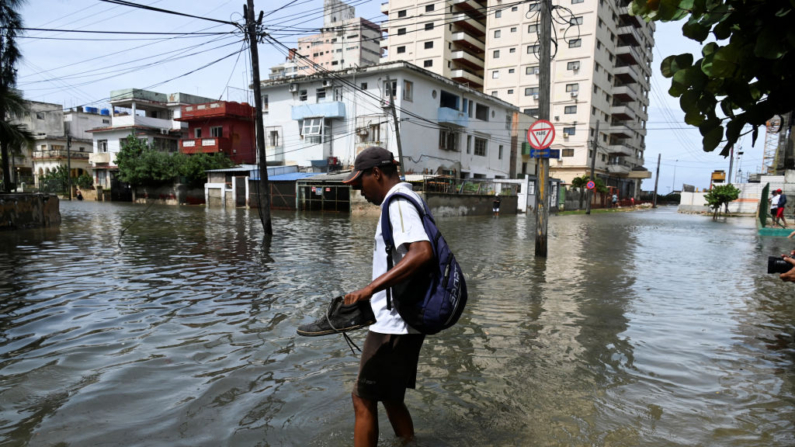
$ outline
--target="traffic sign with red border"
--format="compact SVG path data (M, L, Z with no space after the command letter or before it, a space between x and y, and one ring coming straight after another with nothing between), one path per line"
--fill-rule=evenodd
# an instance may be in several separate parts
M539 120L531 125L527 132L527 141L534 149L545 149L550 147L555 138L555 129L553 124L546 120Z
M594 181L588 181L586 185L586 188L590 190L594 189L595 188L595 184Z

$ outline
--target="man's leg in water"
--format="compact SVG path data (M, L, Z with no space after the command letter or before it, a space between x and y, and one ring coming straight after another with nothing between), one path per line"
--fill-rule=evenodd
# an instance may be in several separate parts
M413 421L407 408L403 402L388 402L384 401L383 403L387 413L390 422L394 430L395 434L405 442L409 442L414 440L414 430Z
M353 394L352 396L355 414L354 447L368 447L377 445L378 433L377 402L361 398Z

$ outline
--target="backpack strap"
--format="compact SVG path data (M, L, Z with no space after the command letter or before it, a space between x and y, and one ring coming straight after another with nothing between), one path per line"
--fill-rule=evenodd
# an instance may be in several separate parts
M395 249L394 244L393 229L391 223L389 212L389 207L392 201L397 198L404 198L416 208L421 217L426 216L432 219L430 213L426 212L425 206L418 204L414 198L405 193L399 192L395 192L387 198L382 205L381 222L381 226L382 236L384 240L387 259L387 272L393 268L393 262L392 251ZM387 309L392 311L392 298L391 287L386 288L387 305Z

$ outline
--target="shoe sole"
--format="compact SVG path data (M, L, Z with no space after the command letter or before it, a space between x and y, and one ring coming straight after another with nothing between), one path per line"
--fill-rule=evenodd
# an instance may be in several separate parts
M337 330L328 330L316 332L312 332L297 330L297 334L301 336L314 337L327 335L339 333L361 329L369 326L375 323L373 320L372 322Z

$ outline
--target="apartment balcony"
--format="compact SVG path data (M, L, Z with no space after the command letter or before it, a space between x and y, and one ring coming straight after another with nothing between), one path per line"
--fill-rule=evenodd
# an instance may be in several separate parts
M485 53L485 44L471 35L462 31L460 31L452 34L452 41L457 44L463 47L474 51L478 53Z
M629 138L633 136L634 132L628 125L621 123L612 123L607 131L608 134L617 136L618 137Z
M635 89L628 85L622 85L620 86L613 86L612 93L615 98L623 102L637 101L639 95Z
M625 176L630 172L632 168L630 164L623 160L613 160L609 162L606 165L608 173L616 175Z
M624 83L638 83L639 79L639 74L633 67L629 66L616 66L613 71L613 75Z
M623 46L617 46L615 49L615 56L623 61L628 64L633 65L639 65L643 66L645 62L638 52L635 48L629 45L625 45Z
M480 88L482 87L484 82L483 77L464 69L456 69L451 71L451 79L455 81L463 84L467 84L471 87Z
M208 153L213 153L225 151L231 152L232 148L231 139L227 138L211 137L212 138L184 139L180 140L180 151L185 154Z
M384 14L388 15L389 13L389 2L384 2L382 3L381 4L381 12Z
M623 22L631 25L634 27L638 28L642 26L641 20L643 20L638 16L630 15L629 8L628 6L618 7L618 12L620 17Z
M631 156L635 153L634 149L629 146L625 144L612 144L607 147L607 151L610 156Z
M641 166L633 167L627 175L627 178L634 179L649 179L652 177L652 173L648 170ZM640 160L642 165L641 158Z
M446 107L441 107L438 109L437 120L438 122L444 124L449 124L460 127L468 127L469 122L467 114L458 110Z
M291 120L300 120L306 118L313 117L315 118L320 117L332 119L336 118L341 119L345 118L345 104L340 101L331 101L312 104L311 103L292 106L291 111Z
M110 164L112 154L107 152L103 152L101 153L93 153L89 154L89 158L88 159L90 163L95 165L98 164Z
M480 71L484 69L484 65L485 63L483 59L468 52L463 50L460 50L451 52L453 62L463 65L467 66L469 68Z
M627 25L625 26L621 26L617 28L617 35L625 42L635 46L640 45L642 41L642 37L638 31L634 26Z
M485 36L486 32L486 29L484 25L477 21L472 19L470 16L463 12L461 13L457 13L452 16L452 21L447 23L453 23L457 27L465 30L477 37Z
M479 20L485 20L486 18L483 11L485 11L484 5L481 5L478 1L474 0L451 0L450 2L456 10L465 12L468 15L474 19Z
M33 160L67 160L70 156L72 160L88 160L90 153L86 152L77 152L73 150L70 155L67 150L47 150L43 151L33 151Z
M181 130L184 124L176 121L166 119L156 118L134 115L125 115L121 116L112 116L112 127L127 127L138 126L162 129ZM187 128L187 123L185 123L183 127Z
M623 120L621 121L630 120L635 120L636 116L637 116L634 110L630 107L625 105L619 106L611 106L611 114L614 119Z

